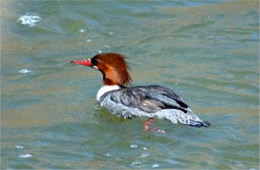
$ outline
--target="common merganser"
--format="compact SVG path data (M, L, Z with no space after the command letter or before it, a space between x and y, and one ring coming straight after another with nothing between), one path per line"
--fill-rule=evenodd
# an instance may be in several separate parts
M91 67L100 71L103 75L103 85L98 92L96 98L100 105L108 109L114 115L127 119L144 116L149 118L144 124L144 130L147 131L156 130L159 132L165 133L164 131L156 128L150 128L150 126L155 119L165 119L170 121L175 124L178 123L195 127L209 127L211 124L205 121L202 121L178 95L168 88L157 85L127 87L126 85L132 81L131 77L129 73L129 68L123 55L116 53L101 53L94 56L93 58L85 60L74 60L70 62L73 63Z

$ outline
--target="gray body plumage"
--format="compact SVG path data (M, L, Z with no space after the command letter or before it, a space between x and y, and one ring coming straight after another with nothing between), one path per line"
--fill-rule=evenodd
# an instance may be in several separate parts
M196 127L206 127L210 126L210 124L201 120L198 116L194 114L188 105L176 94L171 90L167 88L161 86L151 85L151 86L121 87L117 89L106 92L99 97L98 100L101 106L107 108L111 112L116 115L123 118L128 118L139 117L143 116L168 120L175 124L178 123Z

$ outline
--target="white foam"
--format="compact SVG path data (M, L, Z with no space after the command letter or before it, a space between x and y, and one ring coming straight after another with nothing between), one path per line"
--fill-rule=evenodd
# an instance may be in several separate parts
M18 73L24 74L29 73L31 73L31 70L25 69L21 69L21 71L20 69Z
M26 14L19 17L17 21L18 22L23 25L29 25L31 27L35 26L36 24L37 23L41 21L41 18L38 14L34 13L29 12L31 13L26 13Z
M23 146L19 145L15 145L16 148L20 149L25 148Z
M148 157L151 155L148 153L142 153L141 157L143 158Z
M159 166L159 164L154 164L153 163L152 168L158 168Z
M133 144L129 146L132 148L137 148L138 146L139 145Z
M22 154L18 156L21 158L28 158L33 156L30 154Z
M139 165L141 165L143 163L139 161L135 161L131 163L132 166Z

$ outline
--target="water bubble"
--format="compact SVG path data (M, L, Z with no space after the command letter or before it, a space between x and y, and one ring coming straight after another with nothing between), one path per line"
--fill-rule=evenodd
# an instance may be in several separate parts
M25 148L23 146L19 145L15 145L16 148L20 149Z
M113 155L109 153L105 153L104 156L109 157L111 157Z
M141 165L143 163L139 161L135 161L131 163L132 166Z
M153 163L152 168L158 168L159 166L159 164L154 164Z
M109 35L113 35L113 32L109 32Z
M28 158L33 156L30 154L22 154L18 156L21 158Z
M142 149L146 151L148 149L146 147L142 147L144 148Z
M92 40L91 39L87 39L87 42L92 42Z
M129 146L132 148L137 148L138 146L139 145L133 144Z
M86 31L84 29L80 29L80 32L83 33Z
M40 22L41 20L41 18L38 14L30 12L31 13L27 13L24 15L19 17L17 21L18 22L23 25L29 25L31 27L35 26L37 22Z
M26 69L21 69L21 71L20 69L18 73L24 74L32 72L30 70Z
M141 157L144 158L150 156L150 154L148 153L142 153Z
M100 51L99 49L98 53L102 53L101 49Z

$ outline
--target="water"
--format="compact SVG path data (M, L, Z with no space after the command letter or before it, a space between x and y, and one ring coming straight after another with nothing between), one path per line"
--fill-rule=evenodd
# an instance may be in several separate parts
M152 168L227 169L259 169L259 1L214 1L210 2L182 1L71 1L54 0L48 1L1 1L1 169L32 168L74 168L137 168L148 169ZM100 52L121 52L127 56L133 79L133 85L158 84L171 88L184 99L201 118L212 123L210 128L199 129L178 125L174 125L166 121L157 121L154 126L166 130L165 135L154 132L144 133L143 126L144 118L129 120L123 120L112 115L107 111L99 107L95 99L95 95L101 85L102 75L95 70L70 64L71 60L88 58Z

